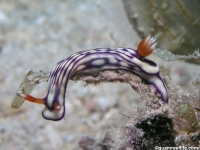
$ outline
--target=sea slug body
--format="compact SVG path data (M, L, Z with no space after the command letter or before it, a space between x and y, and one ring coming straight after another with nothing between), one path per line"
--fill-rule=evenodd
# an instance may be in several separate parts
M42 114L45 119L52 120L57 121L55 120L60 120L64 117L65 113L65 94L68 82L71 77L77 75L82 74L86 74L96 76L100 71L109 70L125 70L137 75L150 84L152 84L160 95L163 102L168 103L168 91L166 86L163 80L160 75L160 71L158 65L152 61L145 58L147 56L151 54L155 48L157 43L155 38L148 37L142 40L139 44L137 50L130 48L118 48L114 49L106 48L99 48L91 50L78 52L63 60L57 63L55 67L51 72L49 76L48 83L48 90L46 95L44 99L35 98L29 95L19 94L20 96L29 101L38 103L42 104L43 103L45 107Z

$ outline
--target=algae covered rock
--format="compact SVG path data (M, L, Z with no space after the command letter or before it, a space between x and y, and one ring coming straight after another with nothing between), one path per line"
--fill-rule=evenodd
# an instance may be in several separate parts
M199 10L200 6L200 1L196 0L167 1L149 0L148 1L142 0L138 1L134 0L123 0L125 10L130 22L141 38L146 36L151 35L157 38L159 42L159 47L170 51L176 54L186 55L189 53L193 53L195 49L199 49L200 47L199 37L200 33L200 18L199 20L200 12Z

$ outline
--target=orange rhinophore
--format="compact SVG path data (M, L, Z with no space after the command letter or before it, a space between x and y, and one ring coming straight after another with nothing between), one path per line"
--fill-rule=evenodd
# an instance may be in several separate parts
M156 39L152 37L149 36L145 38L138 44L137 51L138 55L142 57L144 57L148 56L152 53L155 48L157 44Z
M30 95L26 94L18 93L18 95L26 100L34 103L43 104L45 105L45 100L40 98L36 98ZM61 108L60 104L58 102L54 102L53 106L54 110L59 111Z
M61 109L61 106L60 105L56 100L53 105L55 110L58 111L62 110Z

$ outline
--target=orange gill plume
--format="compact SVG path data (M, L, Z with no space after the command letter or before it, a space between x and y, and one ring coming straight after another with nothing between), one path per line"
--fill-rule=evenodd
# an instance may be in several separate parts
M150 55L153 51L155 48L157 44L156 39L150 36L149 36L145 38L138 44L137 51L138 55L142 57L146 57Z

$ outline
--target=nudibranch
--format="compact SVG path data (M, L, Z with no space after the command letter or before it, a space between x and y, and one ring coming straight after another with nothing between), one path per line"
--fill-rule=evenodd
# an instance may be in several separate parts
M29 101L46 105L42 112L43 117L48 120L53 120L55 121L60 120L64 117L65 113L65 95L68 82L71 77L76 75L83 74L91 75L96 76L100 71L109 70L125 70L137 75L147 82L155 87L157 91L160 95L163 102L166 103L168 102L168 91L166 86L163 80L160 75L159 66L152 61L145 58L147 56L151 54L155 48L157 44L155 38L149 36L142 40L138 45L137 50L130 48L119 48L113 49L107 48L105 49L99 48L91 50L78 52L59 62L51 72L49 76L48 83L48 90L46 96L42 99L33 97L33 96L25 94L18 94L23 98Z

